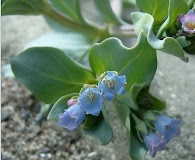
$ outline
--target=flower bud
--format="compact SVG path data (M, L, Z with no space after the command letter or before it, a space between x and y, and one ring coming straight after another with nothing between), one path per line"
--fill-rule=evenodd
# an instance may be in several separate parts
M75 104L76 102L77 104L77 99L69 99L67 102L67 104L69 107Z

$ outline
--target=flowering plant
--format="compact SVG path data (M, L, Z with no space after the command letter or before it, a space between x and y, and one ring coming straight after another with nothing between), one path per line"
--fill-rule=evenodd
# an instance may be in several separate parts
M144 1L140 0L124 2L133 4L140 11L131 13L131 19L133 24L125 21L113 11L109 0L92 0L95 6L99 16L99 20L91 20L85 12L85 5L82 5L82 0L16 0L4 0L2 3L2 15L43 15L48 23L54 31L48 35L32 43L30 47L11 59L11 68L16 78L30 90L38 98L45 103L50 104L49 112L47 118L50 120L55 120L58 125L72 131L80 127L83 127L83 132L98 139L103 144L109 144L113 137L112 128L109 122L108 105L109 100L113 104L123 125L126 129L129 142L129 154L132 159L143 159L148 151L154 158L157 152L165 149L168 142L173 138L179 135L181 120L170 116L162 112L166 104L149 93L151 82L155 74L157 67L157 50L179 57L183 61L187 62L188 58L184 56L184 52L191 54L195 54L195 4L190 0L156 0L152 1L148 0ZM123 45L122 38L121 37L137 37L137 44L132 48Z

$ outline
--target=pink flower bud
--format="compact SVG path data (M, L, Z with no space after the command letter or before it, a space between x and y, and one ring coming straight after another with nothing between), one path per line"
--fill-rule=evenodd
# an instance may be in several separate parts
M75 104L76 102L77 104L77 99L69 99L67 102L67 104L69 107Z

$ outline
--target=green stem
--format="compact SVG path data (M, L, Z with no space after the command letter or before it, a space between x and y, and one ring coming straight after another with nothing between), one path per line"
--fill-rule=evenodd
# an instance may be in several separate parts
M118 36L129 37L137 37L137 35L136 35L134 30L134 26L130 24L126 25L128 24L126 24L121 26L110 25L109 27L109 31L110 35Z
M83 25L72 20L68 17L58 11L54 8L52 6L48 1L49 0L43 0L44 6L41 11L42 11L43 14L60 23L65 26L66 26L76 31L83 32L84 34L97 35L105 35L107 31L106 30L105 28L101 29L103 28L97 28L88 24Z

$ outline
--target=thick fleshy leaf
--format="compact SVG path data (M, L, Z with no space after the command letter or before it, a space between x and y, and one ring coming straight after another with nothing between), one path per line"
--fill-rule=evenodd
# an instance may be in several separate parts
M82 34L77 32L66 32L68 33L62 32L51 32L27 44L26 48L35 47L54 47L62 50L74 59L76 60L79 57L83 54L87 52L90 47L92 43L92 41L90 40Z
M42 0L33 0L35 1L29 0L6 0L3 4L1 8L2 10L2 15L16 15L14 14L21 15L37 15L41 14L41 12L40 8L44 6L44 2L43 4Z
M186 47L190 45L192 43L188 40L187 40L185 36L181 36L181 37L176 38L177 42L179 43L181 47Z
M6 1L8 0L1 0L1 5Z
M79 0L49 0L54 8L63 14L67 16L75 21L82 23L86 23L85 22L82 16L80 9L80 5Z
M195 55L195 36L193 37L188 37L188 40L192 43L190 45L184 48L184 49L187 53Z
M129 107L134 110L138 110L139 109L138 106L133 100L131 96L130 92L127 92L124 94L116 97L116 101L125 105Z
M130 92L130 101L133 103L129 103L133 106L129 106L133 109L137 107L138 108L154 110L162 110L166 107L166 103L160 100L153 96L149 93L149 85L147 83L143 83L141 84L135 84L131 87Z
M116 71L121 75L125 75L126 77L127 83L126 87L127 91L134 83L141 83L146 82L150 83L155 73L157 65L156 56L156 51L148 44L145 33L142 31L139 36L137 45L135 47L131 48L126 48L119 39L115 38L109 38L98 44L94 44L90 50L89 55L89 59L91 67L94 73L98 76L102 73L106 71Z
M137 99L137 97L139 93L143 88L148 86L148 84L147 83L144 83L140 84L134 84L130 89L130 99L132 103L130 103L131 106L130 107L134 109L135 108L138 110L139 107L136 101Z
M144 158L148 151L144 143L139 140L139 138L134 135L135 133L133 135L132 131L129 136L129 152L130 156L132 159L133 160L145 160L145 158Z
M131 5L136 6L136 0L123 0L123 5L128 6L128 5L131 6Z
M77 94L70 94L65 96L64 96L59 99L52 107L47 117L48 120L51 120L58 121L59 117L60 112L61 113L64 113L65 109L69 108L68 107L67 102L70 98L71 100L71 97L75 96Z
M129 134L131 130L130 125L130 115L131 111L128 105L124 104L124 103L117 100L112 101L114 102L114 105L119 118L120 118L120 119L122 123L126 129L128 134Z
M124 23L113 11L110 4L109 0L93 0L97 9L99 12L99 13L105 22L109 23L113 23L119 25L120 25Z
M159 30L157 34L158 37L162 37L161 36L165 30L174 26L177 18L180 14L185 14L189 9L189 7L186 1L187 0L169 0L168 16L166 20L162 25Z
M68 56L62 51L58 49L50 47L33 47L35 48L30 48L24 51L20 54L11 60L11 64L12 70L17 79L27 87L36 96L41 100L46 103L53 103L62 96L73 93L79 92L84 83L85 84L93 82L94 78L90 70L89 70L75 62Z
M154 18L154 25L155 27L161 25L167 17L168 13L168 10L167 9L169 5L169 0L136 0L137 7L138 7L140 11L145 12L153 16Z
M184 56L184 54L183 50L180 45L175 39L171 37L167 37L162 40L158 39L154 34L152 28L153 30L153 26L154 20L152 16L146 13L136 12L135 12L131 14L131 16L133 20L135 27L135 31L138 35L142 29L143 30L144 30L147 35L147 39L149 44L155 49L160 50L164 52L178 57L182 60L186 62L188 61L188 58Z
M98 116L87 115L84 124L83 129L84 133L93 137L99 140L101 144L105 145L109 143L112 139L113 135L111 126L110 125L106 109L103 107L102 113Z
M150 96L153 102L153 107L151 109L155 110L159 110L159 111L163 110L166 106L166 102L163 101L158 99L158 98L155 97L151 95Z

